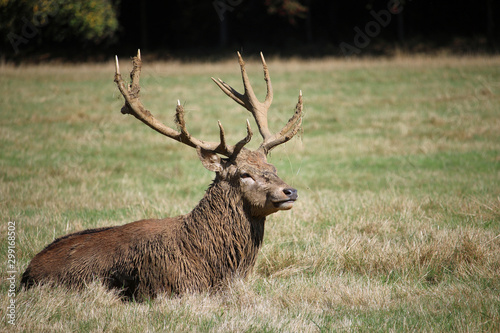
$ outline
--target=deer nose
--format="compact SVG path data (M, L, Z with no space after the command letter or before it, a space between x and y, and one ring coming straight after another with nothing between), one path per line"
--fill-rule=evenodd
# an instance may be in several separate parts
M283 190L283 193L291 200L296 200L298 197L297 190L294 188L287 188Z

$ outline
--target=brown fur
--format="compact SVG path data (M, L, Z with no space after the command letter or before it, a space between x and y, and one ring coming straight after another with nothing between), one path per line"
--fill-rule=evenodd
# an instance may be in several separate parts
M252 271L258 251L262 243L266 216L280 210L290 209L297 196L295 189L289 187L277 176L275 168L266 162L266 156L260 151L250 151L244 148L235 158L223 159L213 153L197 150L205 168L216 172L216 178L196 207L188 214L172 218L143 220L119 226L87 230L67 235L57 239L35 256L22 276L21 285L28 287L38 283L53 282L66 285L73 288L80 288L95 279L101 280L107 287L120 289L123 295L137 299L153 297L159 293L178 294L189 292L217 290L233 277L245 277Z

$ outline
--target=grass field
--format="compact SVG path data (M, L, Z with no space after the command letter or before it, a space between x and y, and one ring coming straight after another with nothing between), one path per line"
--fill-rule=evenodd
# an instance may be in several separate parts
M235 281L228 290L215 295L197 294L173 298L163 297L144 303L126 303L96 284L81 292L44 287L9 294L9 271L15 271L16 284L31 258L56 237L82 229L122 224L143 218L162 217L187 213L199 201L214 175L204 169L193 150L158 135L132 117L119 114L123 102L113 82L113 64L0 67L0 223L1 237L0 332L148 332L165 331L188 332L407 332L500 332L500 57L410 57L390 59L362 60L326 59L308 61L268 59L276 97L269 115L271 128L278 130L293 113L299 89L303 90L305 110L302 135L274 151L269 160L278 168L281 178L298 189L300 198L293 210L272 215L267 221L265 239L254 273L247 281ZM210 76L220 77L237 88L242 87L236 58L218 63L150 63L145 57L142 79L142 102L171 127L177 98L185 105L187 126L196 137L214 141L218 139L217 119L222 121L230 143L245 136L245 120L250 115L228 98L210 81ZM266 94L260 63L255 59L248 61L248 69L258 97ZM8 221L15 221L15 267L8 267ZM9 324L8 305L15 300L15 325ZM256 134L249 147L256 148L260 140ZM122 59L122 72L129 70L131 65Z

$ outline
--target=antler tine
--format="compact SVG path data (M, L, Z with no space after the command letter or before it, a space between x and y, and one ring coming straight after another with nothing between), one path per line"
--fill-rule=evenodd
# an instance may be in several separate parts
M140 82L140 77L142 66L142 62L140 50L139 48L137 54L132 60L133 64L133 68L131 72L130 73L131 85L130 87L133 94L138 97L139 95L140 89L139 80Z
M234 147L233 153L235 157L247 143L251 140L253 133L250 126L250 123L247 118L246 122L247 128L247 136L238 142Z
M215 79L216 78L212 77L211 78L219 87L224 93L235 101L242 106L246 108L246 106L244 100L244 96L238 92L226 83L219 78Z
M180 132L173 129L165 125L156 119L143 105L139 98L140 87L139 82L142 64L141 55L139 50L136 57L132 58L133 68L130 73L131 85L126 85L123 80L120 71L118 57L115 55L115 78L114 80L125 100L125 104L121 110L122 114L131 114L151 128L168 137L194 148L199 147L228 157L232 156L235 151L239 152L246 143L250 140L252 133L247 123L247 136L234 146L226 146L224 131L219 121L221 143L209 142L192 137L186 128L184 117L184 109L179 100L176 107L176 114L175 119Z
M115 55L115 75L121 75L120 72L118 57L119 56Z
M264 141L259 148L261 150L266 154L272 149L277 146L288 141L295 136L300 129L301 128L303 111L303 104L302 91L299 91L299 95L294 114L288 121L281 131L277 133L267 140Z
M269 73L267 63L266 63L262 52L259 54L261 55L261 59L263 64L264 78L266 82L267 87L267 91L265 100L264 104L268 106L266 107L269 108L272 102L273 98L273 91Z

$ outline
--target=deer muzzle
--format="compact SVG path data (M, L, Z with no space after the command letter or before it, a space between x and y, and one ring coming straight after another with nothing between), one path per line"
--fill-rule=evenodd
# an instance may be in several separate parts
M294 203L298 198L298 194L296 189L294 188L286 188L282 190L284 197L285 198L273 202L274 206L280 210L288 210L292 208Z

